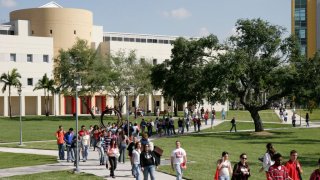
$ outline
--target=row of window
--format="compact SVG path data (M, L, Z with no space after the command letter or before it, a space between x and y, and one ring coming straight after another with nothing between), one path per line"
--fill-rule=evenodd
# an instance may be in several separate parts
M53 34L53 30L51 28L49 31L50 34ZM35 33L33 29L31 32L31 34L34 34ZM75 29L73 33L74 33L75 36L77 33ZM91 33L90 32L90 34L91 34Z
M10 56L10 61L16 62L17 58L16 54L15 53L11 53ZM26 60L28 61L26 62L33 62L33 54L27 54ZM49 55L43 55L42 57L42 61L48 63L49 61Z
M14 31L10 30L0 30L0 34L7 35L14 35Z
M103 39L104 42L113 41L118 41L131 42L148 43L154 43L165 44L169 44L173 43L173 40L156 39L139 38L120 37L116 37L104 36Z

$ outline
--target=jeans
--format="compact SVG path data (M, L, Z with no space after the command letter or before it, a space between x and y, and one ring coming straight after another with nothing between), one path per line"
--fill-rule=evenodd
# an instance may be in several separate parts
M126 153L125 155L126 150L126 146L124 143L122 146L121 144L119 149L120 151L120 155L118 161L121 162L125 163L125 159Z
M183 169L181 168L180 164L174 164L174 168L176 172L176 180L182 180L183 173Z
M214 122L214 118L212 118L211 121L211 128L213 126Z
M219 176L219 178L217 179L222 180L230 180L230 177L227 175L223 175L225 176Z
M131 165L133 166L133 175L135 176L136 180L141 180L140 173L141 175L141 168L139 164L135 164Z
M110 176L114 176L114 172L117 167L117 162L115 157L109 157L110 169Z
M74 152L72 148L71 149L71 145L67 144L66 143L67 157L67 159L68 163L70 160L73 161L75 160Z
M105 158L104 151L103 147L96 147L98 151L99 155L100 163L100 165L104 165L105 163Z
M189 124L186 124L186 129L188 133L189 131Z
M58 144L58 150L59 160L64 160L65 159L64 156L64 144Z
M155 173L155 165L151 165L149 166L145 166L143 171L144 179L144 180L148 180L148 174L150 174L151 180L155 180L154 171Z
M236 127L235 123L234 126L233 124L230 130L230 133L233 129L234 128L235 128L235 132L237 132Z
M88 157L89 149L89 145L82 145L82 153L83 161L86 161Z

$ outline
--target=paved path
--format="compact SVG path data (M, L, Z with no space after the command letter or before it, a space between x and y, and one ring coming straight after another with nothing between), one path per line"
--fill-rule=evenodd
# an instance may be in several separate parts
M0 169L0 178L14 176L19 175L39 173L46 172L55 171L70 170L74 169L73 163L69 163L65 161L59 161L58 163L52 164L41 165L24 167L11 168L5 169ZM79 161L79 167L80 171L86 173L110 179L113 179L109 177L110 172L105 167L99 165L99 156L97 151L93 151L90 149L88 160L85 162ZM34 149L16 148L12 148L0 147L0 152L21 153L31 154L46 155L58 156L58 152L55 150L44 150ZM131 173L131 166L129 162L127 162L124 164L117 163L117 168L115 174L117 180L123 180L134 179ZM160 172L156 171L155 176L158 179L173 180L177 179L173 176ZM205 129L211 127L209 119L208 121L208 125L205 125L203 121L201 129ZM214 125L215 126L223 122L223 121L219 120L215 120ZM194 130L193 126L189 129L189 133L192 133ZM152 140L159 138L156 135L149 139ZM166 136L162 137L166 139Z
M292 120L293 110L290 109L286 109L286 111L288 114L287 122L283 121L283 118L280 117L280 112L277 108L277 110L275 110L275 112L280 119L282 119L282 123L288 124L292 124ZM296 126L306 127L305 114L301 114L301 117L299 113L296 113ZM319 124L316 122L309 121L309 127L319 127Z

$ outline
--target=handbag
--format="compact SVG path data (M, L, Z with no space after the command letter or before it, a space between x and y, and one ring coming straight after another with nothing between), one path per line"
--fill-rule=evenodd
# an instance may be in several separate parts
M159 148L161 147L155 146L154 147L154 152L160 156L162 156L163 152L163 149Z

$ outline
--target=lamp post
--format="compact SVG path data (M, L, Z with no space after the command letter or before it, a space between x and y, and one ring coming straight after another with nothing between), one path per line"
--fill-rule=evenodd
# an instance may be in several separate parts
M127 134L129 138L129 97L128 92L129 94L128 90L129 92L129 88L127 88L125 93L126 95L126 113L127 127Z
M19 145L22 146L22 116L21 118L22 105L21 101L22 101L21 95L22 89L21 90L21 85L19 85L18 88L19 102L19 112L20 126L20 141Z
M77 107L78 103L78 85L80 85L79 79L78 78L75 82L75 102L76 106L75 110L76 124L76 131L77 135L76 142L76 167L74 171L76 172L74 173L78 173L80 172L79 165L79 139L78 130L79 132L78 127L78 105Z

